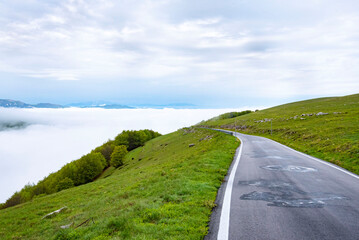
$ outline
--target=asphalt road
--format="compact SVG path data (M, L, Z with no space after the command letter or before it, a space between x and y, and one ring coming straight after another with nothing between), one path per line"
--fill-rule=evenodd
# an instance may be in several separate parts
M359 239L359 177L340 168L309 156L295 151L274 141L265 138L235 133L243 141L238 156L232 164L226 183L221 187L217 200L218 207L212 215L209 234L205 239L236 240L249 240L253 239L260 240L278 240L282 239L299 240L306 239L334 240Z

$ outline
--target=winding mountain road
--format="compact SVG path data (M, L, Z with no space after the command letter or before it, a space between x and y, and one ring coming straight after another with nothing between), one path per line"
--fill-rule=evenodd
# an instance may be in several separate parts
M298 240L311 239L330 240L347 240L359 239L359 176L351 173L336 166L296 151L266 138L234 133L242 142L225 182L221 188L217 200L218 206L212 215L209 234L204 239L235 240L272 240Z

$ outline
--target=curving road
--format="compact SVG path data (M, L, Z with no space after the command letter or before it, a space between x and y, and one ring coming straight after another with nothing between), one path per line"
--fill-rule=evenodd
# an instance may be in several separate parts
M232 133L239 138L242 143L229 172L226 183L220 188L217 200L217 207L211 217L210 230L205 239L236 240L249 240L253 239L260 240L278 240L282 239L299 240L309 239L332 240L359 239L359 177L336 166L296 151L276 142L262 137L252 136L236 133Z

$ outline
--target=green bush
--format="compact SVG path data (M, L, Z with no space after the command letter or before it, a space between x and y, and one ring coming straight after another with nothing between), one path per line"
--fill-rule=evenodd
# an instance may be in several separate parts
M113 152L115 146L114 145L113 141L110 140L101 146L96 148L96 149L92 151L97 152L98 152L102 154L106 160L107 162L107 166L111 165L110 164L111 159L111 155Z
M34 188L33 192L35 196L38 195L44 194L46 193L46 189L45 185L43 181L39 181L37 185L34 186Z
M21 203L21 196L19 192L15 192L6 202L5 201L4 208L6 208L17 205Z
M60 181L59 182L57 185L57 191L59 191L73 187L74 187L74 182L69 178L67 177L65 178Z
M247 114L251 113L253 111L249 110L245 110L247 111L235 112L231 112L220 115L219 116L218 118L221 119L226 119L233 118Z
M118 145L123 145L127 146L127 150L130 151L138 147L143 146L144 146L145 142L146 142L152 139L161 135L157 132L155 132L152 130L144 129L146 130L137 130L139 131L133 130L129 131L124 131L116 137L114 141L115 145L120 146Z
M126 154L128 153L127 148L125 145L120 145L115 147L113 152L111 156L111 165L115 167L118 167L123 165L123 160Z
M32 184L28 183L28 184L24 186L22 190L20 192L21 199L21 203L26 202L32 199L34 195L34 186L36 185Z
M77 173L75 177L75 185L78 185L87 183L91 181L97 176L102 173L102 172L106 165L106 160L101 153L90 153L86 155L75 161L75 162L77 169Z

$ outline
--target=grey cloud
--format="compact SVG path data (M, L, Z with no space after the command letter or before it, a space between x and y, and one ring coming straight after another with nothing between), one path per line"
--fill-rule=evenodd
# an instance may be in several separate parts
M264 52L274 48L276 46L274 42L264 41L253 41L246 44L245 43L244 49L249 52Z

